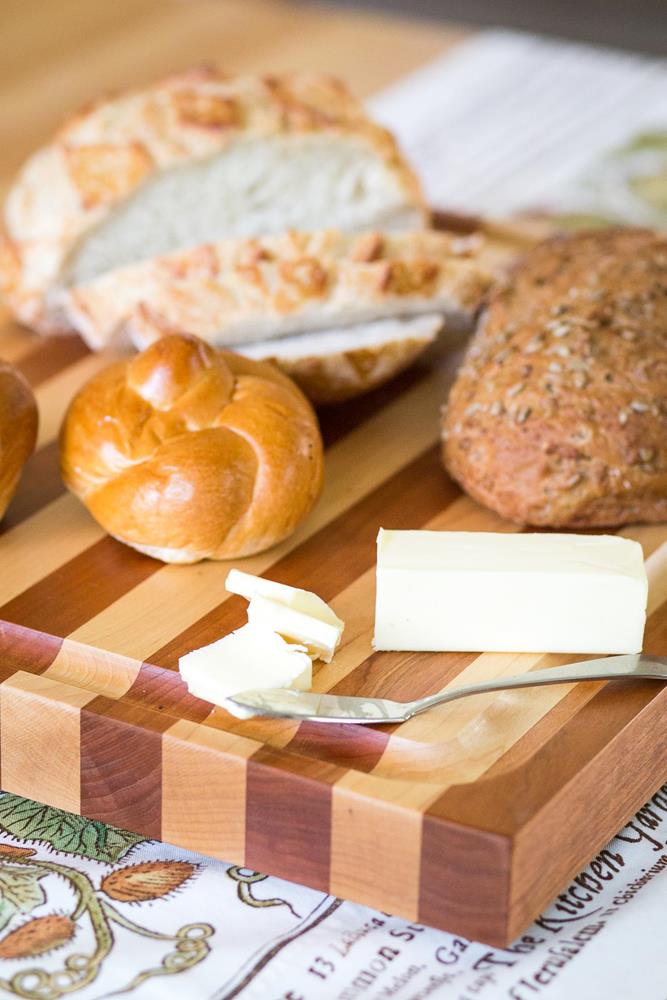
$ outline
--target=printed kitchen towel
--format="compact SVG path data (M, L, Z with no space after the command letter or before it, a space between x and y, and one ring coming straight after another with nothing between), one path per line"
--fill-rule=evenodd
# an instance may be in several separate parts
M466 1000L666 1000L667 974L663 936L667 881L667 789L665 785L585 868L520 938L506 949L493 948L419 925L244 868L228 865L7 794L0 795L0 989L6 997L94 1000L122 995L141 1000L184 997L194 1000L419 1000L432 997Z

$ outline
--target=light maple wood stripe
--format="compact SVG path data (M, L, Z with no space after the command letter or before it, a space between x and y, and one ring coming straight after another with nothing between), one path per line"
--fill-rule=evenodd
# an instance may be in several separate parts
M262 573L296 549L410 462L437 438L435 417L448 375L444 372L438 371L347 435L327 451L324 494L310 516L290 539L268 552L236 562L198 564L192 567L166 566L160 569L151 580L124 596L78 629L71 637L92 645L104 644L113 651L137 658L163 663L163 656L156 659L150 654L161 649L186 630L190 630L194 620L215 611L228 597L223 584L232 565L241 565L246 572ZM193 632L190 649L212 639L195 638ZM359 460L360 453L370 455L367 465ZM218 627L217 637L225 630Z
M120 698L130 689L136 680L141 667L141 662L127 657L111 654L106 650L94 648L65 638L55 659L43 673L43 676L88 689L95 695L103 695L109 698Z
M256 742L245 737L232 735L180 719L164 733L162 741L162 836L166 840L223 860L245 863L245 840L246 782L247 760L260 748Z
M13 676L0 684L0 753L2 786L4 790L27 796L71 812L80 811L79 781L80 777L80 710L95 697L94 693L50 678L17 670Z
M667 543L663 542L648 555L646 562L646 567L649 580L649 586L648 613L652 617L658 609L667 601ZM654 651L647 648L648 653Z
M339 782L333 787L332 802L330 892L345 898L363 898L365 904L392 913L400 913L405 919L414 920L418 919L418 892L421 849L422 815L410 807L405 808L388 797L367 798Z
M43 341L35 334L31 334L14 323L3 308L0 312L0 358L20 367L21 360L27 357Z

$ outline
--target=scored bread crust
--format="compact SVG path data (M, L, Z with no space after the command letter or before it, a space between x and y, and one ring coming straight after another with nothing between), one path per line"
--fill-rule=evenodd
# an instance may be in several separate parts
M24 466L35 447L38 423L38 413L35 398L29 385L19 371L10 364L0 360L0 519L3 517L14 493Z
M642 521L667 521L667 237L647 230L615 228L552 238L528 253L494 295L452 388L443 419L443 455L446 468L471 496L512 521L550 527L606 527Z
M309 403L295 384L271 365L228 352L218 352L194 337L169 335L133 358L116 362L94 376L77 394L65 414L60 440L62 478L107 532L126 544L170 563L243 557L271 547L290 535L310 510L322 489L323 451L317 420Z
M213 68L200 68L168 77L150 87L100 101L74 116L56 135L52 143L35 153L27 162L11 190L5 208L4 235L0 249L0 282L6 297L17 318L44 333L55 329L43 310L43 297L49 288L59 283L68 260L79 242L156 173L204 160L220 152L237 139L325 133L333 137L351 138L371 151L383 164L405 203L426 223L428 217L418 181L401 156L392 134L367 118L362 106L339 80L325 75L228 76Z
M140 350L165 333L187 331L217 346L233 347L239 344L367 321L384 316L438 310L457 318L471 318L491 280L477 260L479 242L432 230L386 235L372 232L354 235L328 230L314 233L297 232L251 239L230 239L144 261L111 271L85 285L66 290L53 297L52 307L59 325L76 330L96 350L129 337Z

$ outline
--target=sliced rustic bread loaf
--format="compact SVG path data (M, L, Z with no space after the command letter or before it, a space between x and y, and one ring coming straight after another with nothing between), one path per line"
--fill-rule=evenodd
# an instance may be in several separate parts
M76 285L133 262L229 237L267 234L292 228L310 230L331 226L355 232L376 227L390 230L419 228L428 221L418 182L388 132L372 122L342 83L330 77L309 75L228 77L214 69L199 69L169 77L148 88L101 101L73 117L24 167L10 193L5 207L2 283L10 305L23 323L47 331L54 326L44 308L44 294L55 286Z

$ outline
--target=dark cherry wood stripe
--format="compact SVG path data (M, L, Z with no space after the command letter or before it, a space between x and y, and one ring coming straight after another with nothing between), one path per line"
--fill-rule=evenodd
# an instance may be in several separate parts
M465 235L471 234L478 231L484 227L484 221L480 216L466 215L449 212L442 210L435 210L432 214L432 224L435 229Z
M46 634L9 622L0 621L0 679L5 680L17 671L23 671L33 673L41 673L51 665L60 651L63 642L62 638Z
M321 760L325 759L337 767L370 773L378 764L387 746L389 734L381 727L335 724L327 725L306 722L300 724L297 732L288 745L289 750L304 756Z
M0 608L0 619L57 636L66 636L99 613L134 587L160 569L162 564L123 545L106 535L98 542L39 581Z
M16 366L34 388L51 377L90 354L90 350L77 335L64 335L39 339L32 350L16 362Z
M162 733L173 723L173 719L148 711L144 706L125 704L99 695L82 709L80 714L81 792L81 815L140 833L151 838L161 838L162 788Z
M372 654L352 672L331 689L334 694L356 695L362 692L371 697L389 698L399 701L425 697L435 693L457 676L478 657L479 653L439 653L384 652Z
M263 747L248 760L246 788L246 866L262 871L270 871L279 876L328 892L330 880L331 820L331 787L346 772L346 768L321 761Z
M371 392L342 404L333 404L319 407L317 412L325 448L329 447L340 440L357 427L421 382L432 372L432 368L419 361L386 384Z
M66 489L60 476L58 442L53 441L41 448L29 458L23 470L17 491L12 500L5 516L0 524L0 535L24 521L64 493Z
M507 945L506 923L509 900L511 853L510 839L481 830L469 829L427 815L423 818L420 869L419 922L500 947Z
M170 716L172 720L185 719L192 722L201 723L211 714L211 704L190 694L178 671L169 670L144 662L141 666L137 677L132 685L119 701L126 703L139 703L155 712Z
M373 653L331 689L331 693L351 696L363 694L372 697L388 698L400 701L423 697L436 693L476 659L478 654L457 654ZM392 736L401 729L400 724L377 727L344 725L332 726L303 722L289 745L291 749L307 755L323 755L335 762L368 773L377 767Z

